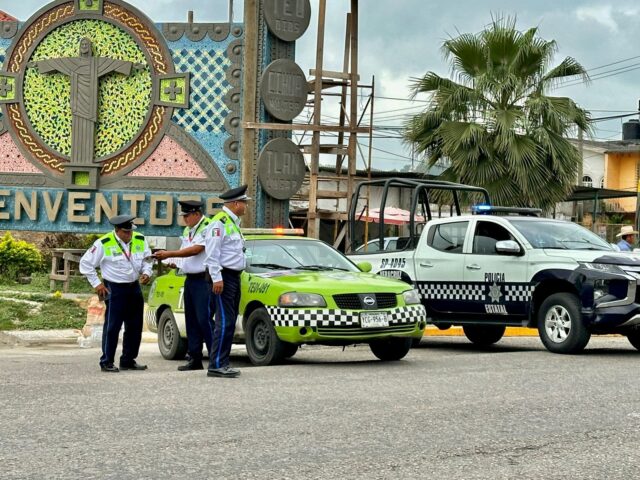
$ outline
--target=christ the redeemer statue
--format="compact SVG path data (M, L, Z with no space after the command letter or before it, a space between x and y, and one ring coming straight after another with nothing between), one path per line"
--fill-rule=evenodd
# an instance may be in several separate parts
M43 60L35 62L30 62L28 66L37 68L39 72L43 74L57 72L67 75L71 78L71 108L72 116L71 163L78 165L91 165L94 160L95 126L97 121L98 91L99 78L111 72L117 72L124 75L130 76L132 68L140 69L144 66L132 62L102 57L93 57L91 40L85 37L80 40L79 57L57 58Z

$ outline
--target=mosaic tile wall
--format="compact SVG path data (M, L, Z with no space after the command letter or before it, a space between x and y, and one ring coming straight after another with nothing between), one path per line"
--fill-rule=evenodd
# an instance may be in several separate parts
M176 72L191 72L190 109L175 109L173 117L173 121L199 142L218 165L226 180L233 186L240 183L240 163L225 156L224 143L229 136L224 127L224 122L229 110L222 99L232 87L225 78L226 70L230 64L226 51L229 45L236 37L230 35L225 39L217 43L206 36L200 43L189 40L186 36L175 42L167 42L174 60ZM231 174L224 168L227 163L236 163L236 172ZM162 31L162 26L158 23L157 27Z
M165 136L150 156L122 179L124 186L111 187L104 182L104 191L116 196L124 210L130 208L125 197L131 189L140 191L146 199L138 205L137 215L146 220L151 216L151 204L156 197L177 199L185 195L210 197L223 192L185 188L197 182L201 185L215 175L202 152L185 139L190 137L207 153L227 183L232 186L239 185L241 180L241 165L237 157L237 150L224 145L237 138L237 123L233 123L233 130L227 131L225 125L230 123L230 112L237 116L238 95L234 97L235 106L225 104L231 90L238 90L238 84L231 85L227 79L232 67L238 69L238 50L228 53L230 44L243 40L242 23L230 25L228 37L221 39L207 35L200 41L190 39L186 34L176 41L165 40L177 72L190 74L190 104L188 109L174 109L171 121L183 131L176 136L174 126L171 136ZM71 192L55 188L41 188L37 177L14 189L27 195L36 191L38 198L38 229L43 225L52 231L101 231L108 227L104 218L101 226L67 219ZM32 174L40 171L21 154L9 133L0 134L0 174L6 179L15 174ZM48 213L43 210L43 195L57 195L62 192L63 200L59 207L60 217L48 220ZM144 225L144 233L151 235L172 235L175 228L168 223L152 224L147 221ZM25 107L28 100L32 102L30 109L31 115L37 115L38 88L25 94ZM141 189L136 186L138 182L151 177L158 180L158 185L167 185L166 189L157 188ZM133 119L119 113L110 116L113 126L127 121L135 127ZM0 38L0 62L4 62L11 41ZM4 200L3 212L14 212L13 196L6 196ZM93 206L92 199L101 193L91 193L91 199L87 201L87 217L91 217ZM164 204L158 204L154 214L160 217L166 213ZM115 56L111 52L98 52L94 44L94 55ZM23 229L27 223L13 222L12 228ZM59 143L58 148L66 154L70 146ZM95 21L95 28L102 29L101 21ZM62 81L69 82L68 76L58 75ZM164 24L155 24L162 33ZM175 184L183 185L181 189L172 189ZM64 97L66 107L69 97L67 93ZM122 60L140 61L131 57ZM126 184L127 177L132 177L130 183ZM144 57L140 63L147 63ZM74 52L68 56L78 56ZM39 75L44 78L52 75ZM71 135L58 135L67 138Z
M98 119L96 126L95 157L99 158L114 153L134 138L143 124L148 110L151 97L152 80L148 69L132 72L129 76L110 74L101 77L98 104ZM70 81L68 76L61 73L41 74L34 68L29 68L26 73L23 92L25 108L31 124L43 141L56 151L64 155L71 155L71 128ZM85 36L94 39L93 56L106 57L137 63L146 64L145 56L132 37L121 29L107 22L98 20L84 20L67 23L46 36L31 55L31 62L49 58L74 57L79 56L79 40Z
M238 38L230 34L226 39L218 42L206 37L201 41L193 42L186 37L174 42L167 42L172 55L177 72L191 72L190 109L175 109L172 121L181 127L199 143L215 161L227 181L232 185L240 183L240 163L227 157L224 150L224 142L229 136L224 127L224 121L230 110L224 102L224 97L232 87L226 79L226 70L231 64L226 52L229 44ZM25 104L30 111L30 115L37 119L34 123L40 126L39 133L47 138L47 142L63 154L70 154L70 135L60 135L59 132L70 130L70 108L66 100L61 115L47 115L40 118L38 111L53 111L40 105L39 93L45 84L58 83L68 84L68 79L61 75L40 75L34 72L27 75L25 87ZM140 120L134 111L124 115L106 111L101 108L101 121L97 126L96 155L101 156L113 150L113 145L121 146L130 135L130 131L136 129ZM78 35L76 22L71 22L66 28L43 44L35 51L38 58L44 54L47 44L56 44ZM110 87L104 93L101 85L101 105L116 107L119 102L112 101L123 93ZM147 96L150 87L146 77L126 88L131 94ZM95 30L94 34L114 34L106 31L111 27L105 21L90 22L89 27ZM137 47L123 44L122 53L130 51L125 59L139 61ZM4 62L6 51L10 45L10 40L0 39L0 63ZM236 171L230 174L225 167L229 163L236 164ZM112 52L97 52L94 44L94 55L106 54L113 56ZM157 28L162 32L162 24L156 24ZM39 81L29 80L31 75ZM109 147L109 139L115 141ZM108 131L115 134L102 135ZM68 99L68 94L59 96ZM154 156L157 160L160 149Z
M144 163L132 171L128 176L137 176L173 178L195 178L206 179L206 175L201 168L179 144L169 137L165 137L160 143L152 155L144 161Z
M6 49L10 43L6 40L0 39L0 64L1 66L4 62L6 53ZM0 109L0 121L2 121L2 112Z

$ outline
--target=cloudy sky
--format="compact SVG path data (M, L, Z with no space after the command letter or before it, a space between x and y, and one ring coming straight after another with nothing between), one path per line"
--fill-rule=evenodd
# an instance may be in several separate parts
M640 52L637 48L640 19L640 2L633 0L601 1L595 0L467 0L444 1L426 0L360 0L360 81L369 85L374 74L376 85L373 168L400 169L411 163L411 151L397 138L395 127L401 127L409 114L420 111L426 99L413 102L407 100L409 80L432 70L443 76L450 72L440 52L441 42L462 32L478 32L491 21L491 16L517 16L517 27L522 31L537 25L541 37L558 42L555 64L567 56L575 57L588 71L593 81L587 85L575 82L551 92L559 96L570 96L581 106L591 111L593 117L604 117L637 111L640 97ZM188 10L194 10L195 21L226 21L228 17L228 0L129 0L156 22L186 20ZM342 70L345 14L350 4L350 0L328 0L325 40L325 70ZM309 29L298 43L296 59L306 73L314 66L317 16L313 15ZM40 0L0 0L0 9L24 21L47 2ZM620 139L623 119L595 123L595 139ZM340 112L328 103L322 108L326 122L333 122ZM235 20L242 20L242 0L234 0ZM317 15L318 0L311 0L312 10ZM361 104L365 103L368 92L363 90ZM368 139L363 138L361 143L365 152Z

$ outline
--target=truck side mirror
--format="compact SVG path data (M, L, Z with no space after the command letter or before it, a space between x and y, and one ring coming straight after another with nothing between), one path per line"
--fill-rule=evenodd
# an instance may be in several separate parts
M506 240L502 241L497 241L495 247L497 252L501 254L508 255L520 255L522 251L518 243L512 240Z

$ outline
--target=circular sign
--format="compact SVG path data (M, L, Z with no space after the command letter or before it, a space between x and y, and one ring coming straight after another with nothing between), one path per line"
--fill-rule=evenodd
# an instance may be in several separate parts
M258 178L264 190L272 197L281 200L289 199L299 190L305 177L306 168L303 156L298 146L287 138L276 138L267 143L260 154L258 161Z
M290 121L301 113L306 103L308 91L308 87L305 75L301 68L292 60L284 59L278 59L269 64L266 68L262 76L261 83L261 96L267 110L274 117L282 121Z
M153 152L169 127L173 110L160 104L155 85L160 77L175 74L174 65L169 49L156 27L146 16L123 0L105 0L101 2L58 0L41 9L22 25L6 56L3 68L5 72L17 72L20 96L3 108L6 113L4 122L17 145L36 162L46 166L45 173L57 182L67 173L66 167L81 165L99 168L101 176L122 175L139 165Z
M307 29L310 21L311 13L310 0L265 0L264 5L264 15L270 31L277 37L285 41L294 41L301 37Z

